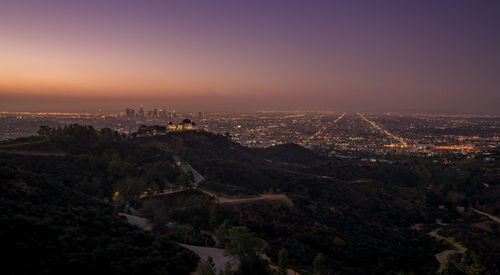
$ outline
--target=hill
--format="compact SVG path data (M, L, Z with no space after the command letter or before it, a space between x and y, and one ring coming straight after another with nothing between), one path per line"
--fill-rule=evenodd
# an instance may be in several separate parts
M479 160L453 159L450 166L450 156L434 159L391 156L391 162L364 162L357 159L339 159L320 156L298 145L290 144L261 149L243 147L224 136L194 131L168 133L164 135L132 138L81 126L53 129L50 135L0 145L0 151L4 151L0 163L3 170L1 177L7 181L3 194L2 206L10 212L4 216L7 225L16 212L36 220L40 217L13 206L24 205L47 210L43 220L56 218L61 227L47 229L58 237L68 227L82 228L81 224L68 223L63 217L75 215L87 223L89 232L104 230L103 239L115 240L105 233L119 223L120 233L128 226L116 212L136 210L152 222L154 234L141 232L149 241L145 250L132 249L146 253L159 242L168 244L165 253L171 256L180 254L184 265L145 261L157 271L162 264L170 272L176 268L186 271L192 268L194 258L164 238L197 245L214 245L213 239L202 232L216 232L226 219L233 226L245 226L266 241L265 253L277 264L280 249L284 248L289 252L290 264L296 270L312 271L312 261L321 253L329 269L344 274L377 273L434 273L440 266L434 255L449 248L447 242L437 240L427 233L436 230L446 237L453 237L468 249L467 257L477 259L494 274L498 269L500 240L495 222L474 211L472 207L495 215L500 210L495 196L498 192L498 166ZM223 203L209 194L221 194L230 198L254 197L263 194L276 194L290 199L291 203L272 200L247 200L243 203ZM203 175L204 181L194 185L192 175L174 162L173 156L177 156ZM37 180L30 184L42 197L19 195L27 178L34 176ZM105 216L93 223L82 213ZM132 246L136 245L134 237L125 234L123 243L130 241ZM76 199L67 207L61 196ZM141 264L127 260L131 271ZM15 234L15 225L4 235ZM67 242L73 242L77 238L70 237ZM94 260L86 256L83 262Z
M234 143L224 136L201 132L180 132L163 136L142 138L140 142L157 146L171 153L181 155L208 179L201 186L228 195L248 195L266 193L284 193L293 200L293 207L273 206L264 202L251 204L203 206L173 211L171 216L187 224L197 223L201 228L212 230L225 219L229 218L231 223L245 225L266 238L270 242L269 255L277 259L279 247L287 247L296 265L306 268L318 252L325 253L335 270L345 273L401 271L421 273L434 272L439 266L434 255L447 248L427 234L440 226L436 221L444 221L449 225L441 230L449 237L454 237L464 242L470 253L475 253L490 270L498 270L496 260L500 257L500 239L495 236L495 222L474 213L470 204L497 214L497 204L490 199L498 188L499 169L478 159L473 163L456 158L450 166L450 156L445 156L440 159L391 156L391 162L363 162L358 159L340 159L323 157L297 145L284 145L261 149L247 148ZM478 223L487 225L492 231L481 231L476 227ZM473 242L472 238L481 238L481 242Z
M1 182L0 189L0 235L2 240L3 262L0 268L2 274L59 274L63 273L82 274L96 273L119 274L187 274L193 269L197 261L196 257L169 240L143 231L129 224L116 214L115 210L108 204L102 203L86 195L69 188L48 174L34 173L18 167L11 167L10 156L2 155L0 171ZM39 159L37 161L42 162L47 160Z

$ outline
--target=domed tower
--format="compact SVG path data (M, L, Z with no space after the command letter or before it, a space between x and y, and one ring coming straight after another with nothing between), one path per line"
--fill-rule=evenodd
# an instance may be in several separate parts
M190 119L187 118L183 120L180 125L182 130L193 130L194 128L195 123L190 120Z

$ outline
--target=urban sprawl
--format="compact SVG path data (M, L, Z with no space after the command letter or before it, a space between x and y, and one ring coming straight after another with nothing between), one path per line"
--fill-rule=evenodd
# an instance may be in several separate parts
M465 154L471 157L500 145L500 117L487 115L446 115L424 114L374 113L308 112L288 111L262 111L250 113L206 113L198 112L178 113L160 108L149 110L140 107L137 111L129 107L121 114L101 113L97 114L85 113L28 113L24 112L10 113L0 113L0 140L7 140L35 134L41 125L54 127L76 123L83 125L91 125L96 128L111 128L122 134L132 134L142 125L156 125L165 126L166 131L193 130L206 131L224 135L236 142L248 147L266 147L289 143L298 144L322 154L341 157L352 157L364 153L383 155L394 153L401 154L429 156L450 153Z

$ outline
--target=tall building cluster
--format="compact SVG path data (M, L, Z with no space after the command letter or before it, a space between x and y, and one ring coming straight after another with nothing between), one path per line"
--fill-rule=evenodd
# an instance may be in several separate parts
M151 110L145 110L142 105L137 112L132 108L126 108L123 116L128 119L133 119L141 121L165 121L177 117L175 110L168 112L166 108L154 108ZM201 112L199 114L201 117Z

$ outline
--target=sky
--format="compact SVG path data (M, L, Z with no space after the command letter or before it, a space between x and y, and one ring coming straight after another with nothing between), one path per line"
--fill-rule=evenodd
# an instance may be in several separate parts
M38 0L1 0L0 5L0 111L119 111L126 107L154 106L198 111L301 110L432 112L445 113L500 113L500 1L421 0L417 1L316 1L272 0L233 1L99 0L74 1Z

